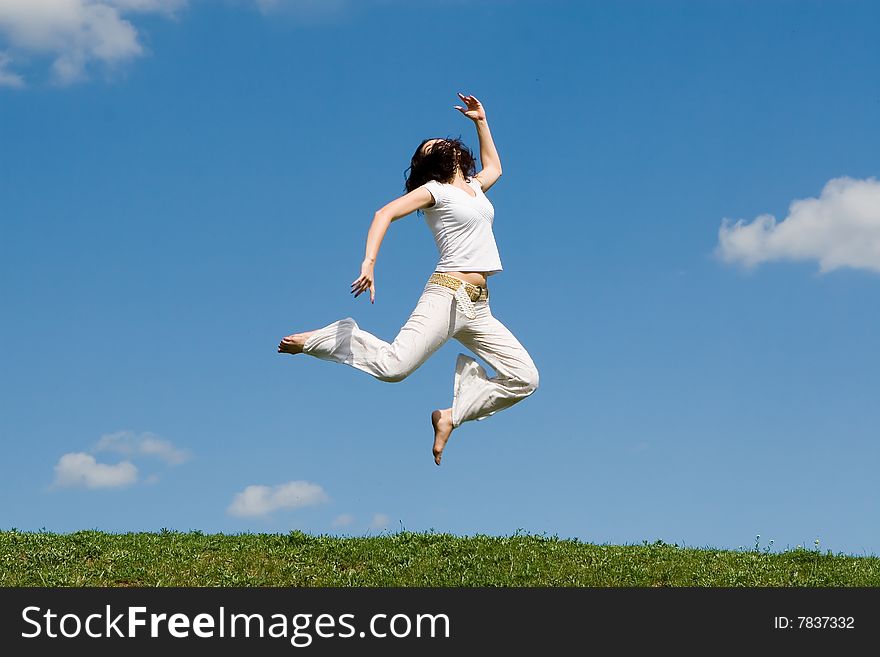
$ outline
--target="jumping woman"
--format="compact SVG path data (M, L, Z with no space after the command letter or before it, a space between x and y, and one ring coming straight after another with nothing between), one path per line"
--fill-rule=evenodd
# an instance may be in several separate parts
M476 97L457 94L467 107L454 107L474 122L479 139L482 170L476 174L473 153L458 139L426 138L414 152L405 186L407 193L376 211L366 240L366 252L359 277L350 285L355 298L369 289L371 304L375 301L374 267L381 243L391 222L421 210L436 242L440 257L413 312L391 344L361 329L350 316L317 330L285 336L278 345L278 353L303 354L354 367L384 382L399 382L413 372L450 338L454 338L497 371L492 379L475 359L459 353L455 370L452 407L432 411L431 418L434 433L433 456L438 466L452 431L466 421L481 420L524 399L538 388L539 374L532 358L510 331L491 314L487 278L503 270L493 232L494 208L484 193L502 176L501 163L491 135L483 106Z

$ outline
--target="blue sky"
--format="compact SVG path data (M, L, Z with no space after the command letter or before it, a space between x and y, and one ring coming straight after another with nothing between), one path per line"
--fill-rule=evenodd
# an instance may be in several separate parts
M877 483L880 363L875 334L880 317L880 160L880 46L874 36L880 10L871 2L459 2L347 1L51 0L53 12L37 13L23 0L0 0L0 292L3 302L0 362L0 528L30 530L288 532L362 535L397 530L506 534L519 530L614 544L654 541L723 548L807 545L854 554L880 554ZM413 308L438 255L422 218L412 215L391 225L376 266L376 303L350 297L373 212L401 193L410 154L424 137L460 135L477 152L474 126L454 109L457 90L483 100L505 173L490 193L504 272L492 278L492 312L520 338L541 371L541 388L523 403L454 432L440 469L432 463L430 411L450 405L457 342L449 342L407 380L389 385L345 366L275 353L279 337L353 315L364 329L391 341Z

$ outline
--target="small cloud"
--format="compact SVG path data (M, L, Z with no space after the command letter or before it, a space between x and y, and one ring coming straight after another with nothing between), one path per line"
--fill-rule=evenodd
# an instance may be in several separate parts
M187 450L182 450L174 447L169 441L153 437L144 437L140 444L140 453L146 456L155 456L171 465L179 465L191 458L191 453Z
M376 513L371 521L370 526L373 529L382 529L387 528L390 523L390 517L385 514L381 513Z
M95 457L89 454L81 452L64 454L55 466L55 477L54 486L59 487L83 487L91 489L100 488L113 488L125 486L135 483L137 479L137 468L130 462L124 461L114 465L97 463Z
M723 220L719 230L716 254L721 260L751 268L761 263L784 260L795 261L817 261L821 274L845 267L880 272L880 182L873 178L863 179L840 177L827 182L818 198L797 199L790 204L788 216L779 223L770 213L757 216L752 222Z
M304 481L292 481L287 483L271 487L263 485L252 485L247 487L241 492L237 494L227 510L229 514L241 517L250 517L263 516L280 509L294 509L317 505L328 501L328 497L320 485Z
M88 488L99 488L123 486L135 483L138 478L138 470L130 461L145 457L156 457L171 465L179 465L190 457L189 452L175 447L168 441L148 432L137 435L131 431L120 431L103 435L91 451L92 453L82 452L69 453L62 456L55 468L55 487L81 486ZM93 453L109 450L127 457L125 461L114 465L98 463ZM159 480L159 474L152 473L142 481L146 484L156 484Z
M343 13L349 6L349 0L255 0L257 6L263 14L283 12L291 15L298 19L308 21L318 21L329 18L333 18Z
M96 444L93 451L97 452L104 451L110 451L120 453L130 457L136 457L140 456L155 457L171 465L180 465L191 458L191 452L176 447L170 442L150 432L144 432L139 435L129 429L103 435Z
M105 0L106 4L111 4L117 7L122 12L130 11L134 12L151 13L159 13L170 16L175 15L177 11L183 8L187 5L187 0Z
M6 86L7 87L19 88L24 86L24 79L19 75L9 70L9 65L13 59L6 53L0 53L0 87Z
M334 519L331 524L332 527L337 528L350 526L354 521L354 516L350 514L341 514Z

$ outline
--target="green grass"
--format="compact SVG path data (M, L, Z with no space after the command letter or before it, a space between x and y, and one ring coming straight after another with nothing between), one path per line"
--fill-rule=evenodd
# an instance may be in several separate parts
M286 534L212 534L175 532L111 534L97 531L79 531L72 534L0 531L0 586L405 586L475 587L498 586L611 586L745 586L880 586L880 557L861 557L801 548L773 554L767 549L742 550L693 549L657 542L623 546L599 545L536 535L458 537L446 534L405 532L368 537L313 536L296 531Z

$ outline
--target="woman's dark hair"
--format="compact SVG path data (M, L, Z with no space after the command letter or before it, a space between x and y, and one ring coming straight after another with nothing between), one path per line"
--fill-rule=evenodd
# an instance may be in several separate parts
M474 177L476 165L472 151L460 139L442 138L434 143L426 155L422 150L425 144L435 138L422 140L412 157L405 185L406 192L410 192L432 179L442 183L447 183L453 180L457 168L460 167L465 178Z

